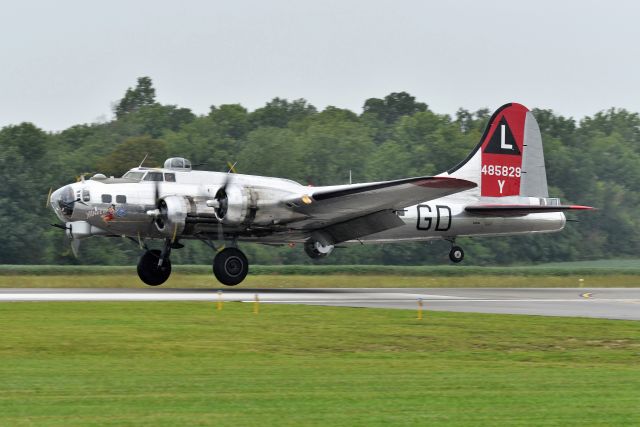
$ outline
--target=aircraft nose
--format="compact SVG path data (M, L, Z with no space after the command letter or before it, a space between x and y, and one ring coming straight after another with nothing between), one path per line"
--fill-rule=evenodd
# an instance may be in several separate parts
M74 206L74 194L71 186L67 185L58 189L51 194L50 204L57 216L63 221L67 219L72 215Z
M49 203L53 210L55 211L61 199L61 192L62 188L59 188L51 193L49 200Z

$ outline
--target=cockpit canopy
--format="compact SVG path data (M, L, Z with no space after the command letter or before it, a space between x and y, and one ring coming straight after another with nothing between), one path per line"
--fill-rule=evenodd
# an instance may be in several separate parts
M126 180L129 182L152 181L157 181L176 182L176 174L173 172L165 172L156 168L138 167L132 169L123 175L122 179ZM164 163L164 169L179 172L188 172L192 170L192 163L187 159L179 157L167 159Z
M164 164L164 168L167 169L182 171L190 171L192 168L191 162L187 159L179 157L171 158L166 160Z

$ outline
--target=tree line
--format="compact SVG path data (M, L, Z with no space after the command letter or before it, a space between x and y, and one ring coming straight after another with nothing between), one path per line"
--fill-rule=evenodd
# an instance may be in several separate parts
M0 250L1 264L134 264L141 250L119 239L89 239L83 243L81 259L74 260L63 232L49 225L57 221L51 210L45 206L48 190L76 180L80 174L97 172L119 176L148 156L145 165L162 165L165 158L176 156L188 158L201 169L227 171L229 161L242 173L284 177L309 185L347 184L350 175L355 183L440 173L461 161L478 142L491 113L489 109L474 111L459 109L454 116L436 113L404 91L366 100L361 113L330 106L320 111L305 100L275 98L253 112L238 104L212 105L207 115L195 115L190 109L158 103L151 78L141 76L114 106L114 120L102 123L76 125L59 132L46 132L30 122L12 125L0 129L0 225L4 237ZM571 217L564 232L558 234L504 238L458 239L466 251L465 264L500 265L636 256L640 253L640 121L638 113L612 108L577 121L546 110L534 109L543 137L550 194L566 202L597 206L599 210ZM448 242L358 246L339 249L321 263L412 264L433 264L447 262ZM300 247L273 248L247 244L243 246L253 263L311 263ZM196 240L172 255L176 263L208 263L212 256L211 250Z

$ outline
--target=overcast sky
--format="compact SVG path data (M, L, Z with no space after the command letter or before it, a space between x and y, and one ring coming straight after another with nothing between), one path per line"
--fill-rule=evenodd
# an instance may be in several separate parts
M207 113L211 104L240 103L252 111L275 97L304 98L320 109L332 104L360 113L365 98L384 96L395 91L407 91L439 113L453 114L460 106L472 110L484 107L493 109L511 100L533 107L549 108L563 115L579 118L613 106L640 112L640 3L632 1L466 1L302 1L119 1L19 1L3 2L0 14L0 127L28 120L47 130L60 130L75 124L111 119L111 107L140 76L152 77L159 102L190 108L197 114Z

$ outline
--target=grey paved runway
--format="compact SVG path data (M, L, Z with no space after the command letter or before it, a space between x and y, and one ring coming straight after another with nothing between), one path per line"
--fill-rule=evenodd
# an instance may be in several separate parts
M169 288L135 289L6 289L0 289L0 301L217 301L220 297L226 301L253 301L256 293L262 303L287 303L336 306L391 308L404 309L417 309L418 299L423 301L425 310L563 316L640 320L640 288L562 288L558 289L542 288L382 288L368 289L357 288L309 289L264 289L224 288L218 295L218 289L173 289Z

